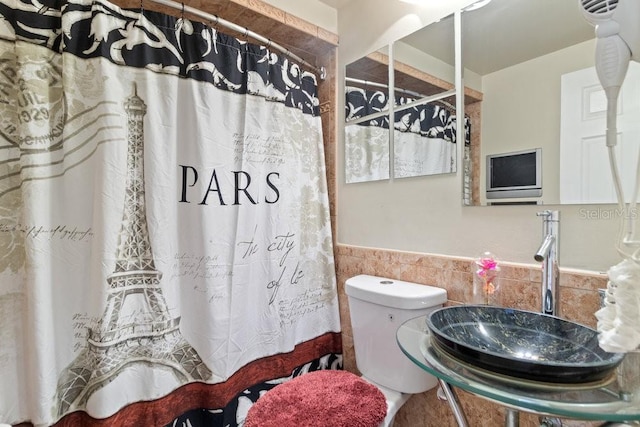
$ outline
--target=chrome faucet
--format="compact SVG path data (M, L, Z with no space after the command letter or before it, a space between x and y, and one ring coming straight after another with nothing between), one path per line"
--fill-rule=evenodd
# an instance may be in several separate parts
M557 304L559 289L558 243L559 215L559 211L544 210L536 215L543 217L543 241L540 247L534 256L535 261L542 262L542 284L541 288L542 304L542 313L552 315L556 315L558 305Z

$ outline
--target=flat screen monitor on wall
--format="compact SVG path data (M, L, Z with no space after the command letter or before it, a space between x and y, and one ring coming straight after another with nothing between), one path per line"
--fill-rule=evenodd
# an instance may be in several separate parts
M487 164L486 185L486 199L516 198L529 197L538 197L542 196L542 180L541 157L542 151L540 147L535 149L506 153L487 155L486 160Z

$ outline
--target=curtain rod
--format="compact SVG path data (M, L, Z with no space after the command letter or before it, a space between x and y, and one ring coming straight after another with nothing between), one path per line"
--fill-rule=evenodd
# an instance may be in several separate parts
M326 70L324 66L318 67L308 62L292 52L288 49L259 34L239 25L203 11L172 0L147 0L155 3L163 5L198 16L206 20L215 22L215 25L220 25L227 28L242 34L246 37L250 37L262 43L266 44L266 48L273 48L284 54L290 58L315 71L323 81L326 77Z

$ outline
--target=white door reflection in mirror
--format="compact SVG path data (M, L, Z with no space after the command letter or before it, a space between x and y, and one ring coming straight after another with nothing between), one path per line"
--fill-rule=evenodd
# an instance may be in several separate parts
M561 132L560 155L560 203L584 204L589 203L617 203L611 172L608 161L608 153L605 141L606 119L606 99L594 67L563 74L561 92ZM640 142L640 64L633 62L630 67L619 97L617 126L618 134L618 143L615 149L618 166L626 202L630 201L634 187Z

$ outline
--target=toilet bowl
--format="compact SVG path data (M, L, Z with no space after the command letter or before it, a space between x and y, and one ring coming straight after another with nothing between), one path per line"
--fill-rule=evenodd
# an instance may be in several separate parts
M392 426L397 412L412 395L413 394L403 393L396 391L375 383L365 377L360 377L364 380L377 387L384 395L386 403L386 416L382 422L380 423L378 427L388 427Z
M277 427L303 422L306 427L324 427L328 425L357 425L371 427L391 427L398 411L413 394L424 392L436 386L437 379L418 367L403 354L396 341L396 331L401 324L410 319L427 314L443 305L447 298L446 291L436 287L366 275L360 275L347 280L345 287L348 298L357 368L362 373L361 378L347 371L317 371L302 375L275 387L258 400L249 410L244 427L270 426ZM328 405L338 394L342 402L338 405Z

